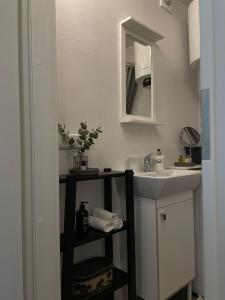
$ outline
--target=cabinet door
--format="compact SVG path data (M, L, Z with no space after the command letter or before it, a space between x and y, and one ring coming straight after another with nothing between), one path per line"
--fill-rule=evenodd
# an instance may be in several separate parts
M157 209L158 231L158 244L159 290L160 300L164 300L171 296L194 278L195 267L194 262L194 233L193 210L193 200L189 200L172 205Z

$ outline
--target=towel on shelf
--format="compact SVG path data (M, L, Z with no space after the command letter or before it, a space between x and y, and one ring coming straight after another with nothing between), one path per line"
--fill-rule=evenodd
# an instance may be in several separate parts
M118 217L117 214L113 213L110 212L100 208L94 208L93 212L93 216L100 218L104 220L113 222L114 221L119 218Z
M118 218L114 221L113 222L115 231L116 230L118 230L122 228L123 226L123 220Z
M89 216L88 220L89 224L89 226L93 228L104 232L107 233L113 230L114 230L114 226L115 226L113 222L107 221L94 216Z
M123 220L119 218L118 217L116 213L112 213L103 209L99 208L95 208L93 211L93 216L97 217L106 221L112 222L114 225L114 229L117 230L121 229L123 226Z

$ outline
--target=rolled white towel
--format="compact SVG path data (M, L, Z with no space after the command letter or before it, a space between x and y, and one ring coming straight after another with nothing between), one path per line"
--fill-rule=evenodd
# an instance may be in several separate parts
M93 211L93 216L97 217L104 220L112 222L116 221L118 218L117 214L116 213L112 213L100 208L95 208Z
M116 230L118 230L122 228L123 226L123 220L118 218L114 221L113 222L115 231Z
M89 225L93 228L107 233L113 230L115 226L113 222L110 222L99 218L94 216L89 216L88 222L89 220Z

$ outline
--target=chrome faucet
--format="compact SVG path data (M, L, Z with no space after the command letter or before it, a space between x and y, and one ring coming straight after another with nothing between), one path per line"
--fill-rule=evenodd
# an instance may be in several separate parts
M152 170L152 166L157 163L162 163L162 159L154 159L152 158L152 154L148 154L148 155L144 157L144 172L151 172Z

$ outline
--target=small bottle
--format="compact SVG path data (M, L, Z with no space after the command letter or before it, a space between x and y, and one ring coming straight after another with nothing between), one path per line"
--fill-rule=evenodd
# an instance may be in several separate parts
M192 163L192 157L191 159L190 155L187 155L185 158L185 163L189 163L188 164Z
M162 153L161 149L157 149L157 155L161 156L162 154Z
M85 208L85 203L89 203L87 202L82 201L80 205L80 207L76 214L76 231L79 236L83 237L87 236L89 230L88 217L88 212Z
M184 160L184 156L182 155L180 155L178 159L179 164L180 163L184 163L185 161Z
M87 170L87 165L85 160L82 160L81 163L81 170Z

